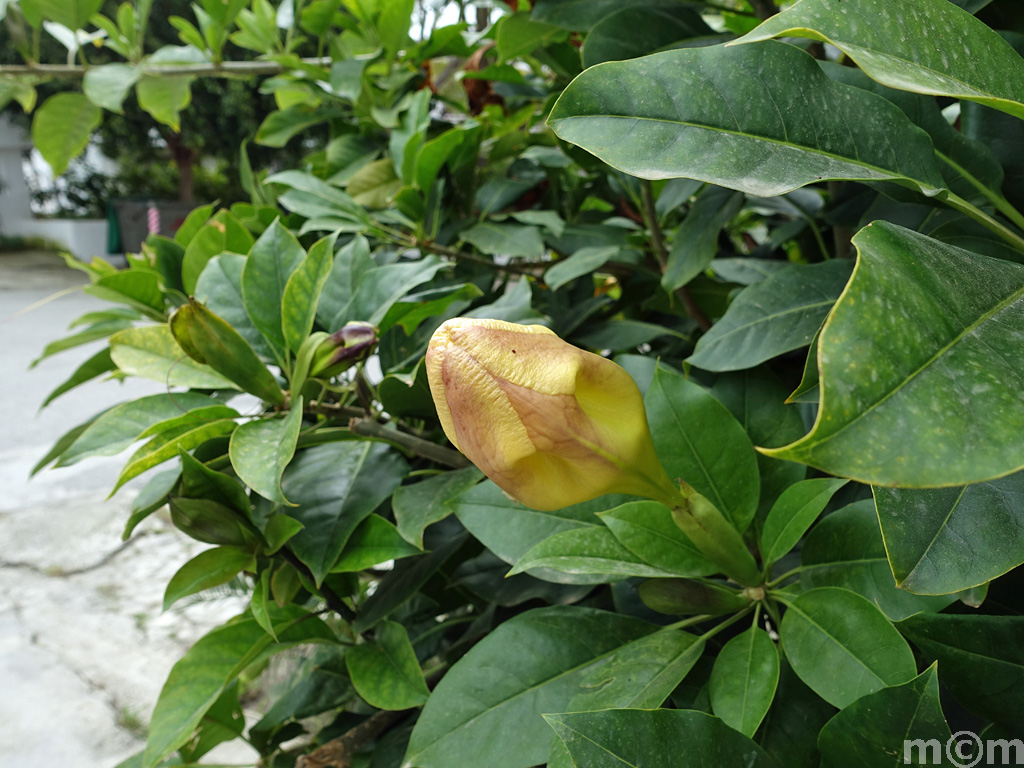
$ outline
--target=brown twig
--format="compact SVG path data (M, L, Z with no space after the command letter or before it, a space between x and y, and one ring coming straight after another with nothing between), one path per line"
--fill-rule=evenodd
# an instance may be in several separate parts
M373 740L386 731L393 725L407 715L408 710L380 710L339 737L325 743L311 754L298 756L294 768L349 768L356 752L365 744Z
M525 264L514 263L498 264L491 260L478 255L439 245L430 241L417 240L412 246L458 261L489 267L496 270L509 273L530 276L543 283L538 271L550 266L549 262Z
M644 219L650 232L651 247L663 274L667 268L668 254L664 238L658 219L650 181L641 180L641 199ZM685 286L680 286L675 292L688 316L704 331L709 330L713 325Z
M349 424L350 431L354 434L384 441L422 457L453 468L461 468L469 466L469 462L461 453L416 436L390 429L369 418L352 418Z

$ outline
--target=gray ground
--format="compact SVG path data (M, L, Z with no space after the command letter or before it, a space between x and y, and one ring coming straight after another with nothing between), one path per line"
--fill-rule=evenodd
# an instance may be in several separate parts
M50 254L0 254L0 480L0 768L55 765L64 768L110 768L143 747L142 732L167 673L191 643L216 624L240 611L243 604L237 597L201 602L161 613L162 592L172 573L204 546L182 536L163 517L154 517L138 528L131 542L122 547L120 535L136 485L124 488L111 501L104 501L126 456L86 460L72 467L44 472L29 481L29 470L63 432L110 404L160 391L158 383L132 380L124 384L92 382L61 397L39 413L41 400L100 346L93 344L57 355L27 370L47 342L67 334L67 324L84 312L109 306L74 289L86 281ZM243 744L219 749L210 759L251 765L252 753ZM68 293L46 303L46 298L70 289Z

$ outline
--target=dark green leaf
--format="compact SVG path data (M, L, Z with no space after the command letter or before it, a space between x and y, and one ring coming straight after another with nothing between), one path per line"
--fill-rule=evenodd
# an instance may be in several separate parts
M872 766L897 768L909 762L922 765L945 765L943 750L951 735L940 704L938 675L934 663L929 669L905 684L885 688L867 695L845 708L825 725L817 739L826 768L860 768Z
M400 456L386 445L370 442L353 441L326 444L301 451L281 479L282 490L296 506L287 513L305 527L290 540L290 546L298 558L309 567L319 584L331 570L353 532L400 483L408 468Z
M952 615L921 613L899 622L898 629L918 647L926 658L938 661L943 683L962 704L984 717L1012 729L1024 722L1024 647L1019 641L1024 628L1024 617L1012 616Z
M685 285L708 268L718 250L718 237L721 230L740 210L746 198L740 193L720 187L711 186L704 190L696 199L676 234L661 282L666 291L671 292Z
M473 486L482 478L482 473L475 467L468 467L464 469L444 473L411 485L405 485L395 490L391 501L398 531L404 539L419 548L423 549L423 532L428 526L445 518L454 511L448 503Z
M839 14L829 0L806 0L771 19L737 42L754 42L785 35L797 35L830 42L849 56L873 79L895 88L976 101L1024 118L1024 62L1002 38L985 24L946 0L904 0L897 7L883 0L842 0L847 3ZM943 40L956 40L953 46Z
M710 700L714 712L725 724L750 737L754 735L769 709L775 694L780 672L778 649L767 632L756 627L752 627L725 644L716 658L709 683Z
M351 648L345 656L346 665L353 685L361 697L373 706L388 710L401 710L419 706L428 700L429 692L406 630L402 625L387 620L376 624L373 641Z
M255 568L255 558L251 552L234 547L217 547L202 552L182 566L171 578L165 590L162 607L165 611L179 599L228 582L243 570L251 570Z
M728 371L749 368L783 353L808 345L848 281L852 267L849 261L833 260L815 265L794 265L744 289L730 305L726 315L701 338L687 362L705 370Z
M674 522L668 509L660 503L649 501L636 501L619 506L598 515L621 545L642 561L675 575L690 576L703 576L715 573L720 569L704 556Z
M916 670L912 651L884 614L867 599L845 589L826 587L804 593L788 606L780 629L781 641L787 657L797 675L820 696L835 706L843 708L865 695L889 686L905 683L915 676Z
M519 256L537 260L543 256L544 246L539 230L535 227L511 224L504 224L488 221L473 226L461 232L461 237L485 254L505 256Z
M154 768L162 759L187 742L207 711L217 700L225 688L247 667L299 643L336 641L333 633L320 619L294 607L274 611L274 622L280 642L275 642L253 618L242 618L213 630L198 641L173 667L164 686L152 715L142 768Z
M652 708L660 706L699 659L704 646L695 636L680 631L663 631L642 637L623 646L603 663L595 667L588 679L581 681L580 687L584 690L573 697L565 708L571 712L600 710L623 707ZM560 740L553 743L547 768L571 768L575 765L564 742Z
M744 430L723 405L698 385L681 376L659 368L645 398L645 402L656 450L664 463L670 478L681 478L710 500L741 532L747 528L754 516L758 504L759 485L756 455Z
M667 570L651 565L625 548L606 527L588 526L579 529L562 531L545 539L532 548L517 562L510 575L541 569L549 569L579 577L592 577L595 582L618 580L629 577L665 577L688 575L686 571Z
M929 138L896 107L871 93L832 82L808 54L782 42L734 47L719 46L671 51L624 62L601 64L582 73L561 95L548 120L560 138L583 147L617 169L651 179L681 176L695 178L760 196L778 195L823 179L894 180L933 195L944 186ZM764 72L784 73L788 76L765 79Z
M743 766L747 768L773 768L776 764L756 743L711 715L691 710L669 710L609 709L603 711L545 715L545 719L567 746L575 765L590 768L624 768L628 766L657 766L661 768L700 768L704 766Z
M196 283L194 293L196 298L233 327L261 357L271 359L272 354L266 341L254 325L246 311L242 295L242 274L247 258L237 254L225 253L211 259L205 266Z
M532 610L509 619L484 638L447 672L428 700L414 730L405 761L422 768L451 768L455 765L487 766L491 768L527 768L545 762L553 737L540 715L566 707L575 695L585 692L584 684L594 678L595 666L605 664L625 645L651 632L652 626L633 618L592 609L557 606Z
M282 322L282 331L288 346L292 351L297 353L305 339L311 332L321 292L331 271L335 236L331 235L316 242L286 282L281 300Z
M587 36L583 50L583 63L584 69L603 62L631 59L672 47L674 43L696 37L709 36L715 34L697 12L688 8L661 4L650 5L640 2L619 10L604 17L593 27Z
M394 525L378 515L371 514L357 527L348 540L339 559L332 569L332 572L358 572L389 561L422 553L421 549L413 546L403 539Z
M822 329L819 346L821 404L811 433L789 446L765 451L768 455L807 463L835 474L878 485L949 486L992 479L1024 467L1024 447L1018 439L1024 423L1018 416L1024 413L1024 368L1016 354L1018 317L1024 302L1024 266L969 253L891 224L876 222L853 238L860 254L854 278Z
M875 487L873 491L886 551L898 587L919 594L948 594L984 584L1024 562L1024 473L1016 473L990 482L945 489L895 489Z
M803 545L801 584L806 588L830 586L847 588L871 600L892 620L898 620L922 610L940 610L955 600L953 596L937 597L917 596L897 587L887 559L876 516L870 499L849 505L827 516L811 531Z
M764 564L772 564L789 552L799 541L814 522L834 494L848 482L841 479L819 478L799 482L789 487L779 497L765 520L761 535L761 554Z
M247 422L239 426L232 436L229 451L232 466L240 479L263 497L280 504L292 504L282 492L282 475L292 458L295 451L298 435L302 425L302 398L298 397L292 404L292 408L284 418L258 419Z
M245 263L242 274L242 291L246 310L254 325L267 341L276 354L283 357L286 345L282 324L282 299L288 279L306 257L306 253L293 234L276 220L260 237L253 246Z

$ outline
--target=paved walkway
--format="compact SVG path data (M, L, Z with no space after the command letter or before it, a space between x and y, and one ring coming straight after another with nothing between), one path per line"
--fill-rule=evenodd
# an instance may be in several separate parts
M160 391L158 383L130 380L122 385L92 381L37 411L45 396L100 347L94 343L55 356L27 369L48 341L68 334L67 325L84 312L111 306L76 291L86 280L55 257L44 253L0 254L0 421L0 767L57 766L64 768L111 768L142 748L144 728L167 673L184 651L210 628L240 611L245 602L235 598L199 602L161 613L163 588L176 569L204 547L177 532L162 516L151 517L125 546L119 538L137 485L130 484L109 501L104 501L126 456L86 460L69 468L45 471L29 481L30 469L64 431L113 403ZM224 745L209 760L252 765L253 753L243 745Z

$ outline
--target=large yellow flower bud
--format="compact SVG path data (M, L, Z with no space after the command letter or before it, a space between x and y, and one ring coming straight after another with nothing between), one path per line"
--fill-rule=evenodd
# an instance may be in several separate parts
M658 500L672 507L681 502L681 496L656 457L641 395L629 373L611 361L568 344L547 328L487 319L455 318L444 323L433 335L426 356L428 381L443 429L452 443L509 495L536 510L554 510L610 493L632 494Z

